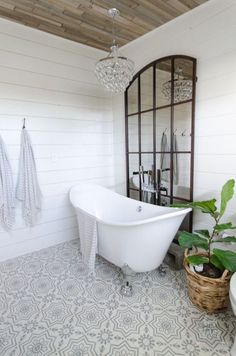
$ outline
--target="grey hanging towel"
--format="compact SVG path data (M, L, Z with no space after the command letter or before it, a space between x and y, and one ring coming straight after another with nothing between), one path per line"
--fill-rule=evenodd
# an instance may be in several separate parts
M168 169L170 169L170 154L164 153L170 151L167 138L167 135L163 132L161 140L161 149L160 166L161 170ZM163 171L161 175L163 181L164 181L168 182L169 180L170 174L169 176L169 171Z
M4 143L0 135L0 222L4 229L9 230L11 229L14 223L15 219L15 205L14 188L12 170L10 165L10 161Z
M37 216L41 209L41 204L42 196L38 181L35 161L32 144L27 130L23 127L21 135L21 146L19 167L17 184L16 193L16 198L22 202L22 211L23 217L27 225L31 226L35 225L37 220Z
M178 155L179 154L175 153L173 155L173 183L176 185L178 185L179 181L179 174L178 159ZM178 152L178 148L177 137L174 133L173 138L173 150L174 152Z

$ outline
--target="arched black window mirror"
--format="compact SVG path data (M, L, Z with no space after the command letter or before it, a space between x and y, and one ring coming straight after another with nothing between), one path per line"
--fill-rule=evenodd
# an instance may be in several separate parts
M135 75L125 93L126 139L127 179L127 196L150 203L161 205L168 205L174 203L193 201L194 129L195 98L196 76L196 59L188 56L180 55L175 55L159 59L147 65ZM184 224L186 229L191 230L192 223L191 216Z

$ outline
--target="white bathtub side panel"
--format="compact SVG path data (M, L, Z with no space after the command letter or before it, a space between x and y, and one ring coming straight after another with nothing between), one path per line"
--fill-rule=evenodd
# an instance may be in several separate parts
M98 223L98 253L104 258L119 267L121 267L125 264L128 264L135 272L143 272L150 271L156 268L161 264L176 233L183 219L183 216L178 216L171 219L166 219L156 222L136 226L120 227Z

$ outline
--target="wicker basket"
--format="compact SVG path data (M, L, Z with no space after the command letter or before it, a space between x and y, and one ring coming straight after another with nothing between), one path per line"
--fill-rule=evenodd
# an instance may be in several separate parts
M211 313L215 313L220 311L228 306L229 296L229 284L231 273L226 269L221 277L216 279L203 276L199 274L195 273L190 270L189 265L186 259L188 255L188 250L185 251L184 265L187 275L187 281L189 296L192 303L202 310L204 310L211 314ZM196 253L193 255L197 255L206 256L202 253Z

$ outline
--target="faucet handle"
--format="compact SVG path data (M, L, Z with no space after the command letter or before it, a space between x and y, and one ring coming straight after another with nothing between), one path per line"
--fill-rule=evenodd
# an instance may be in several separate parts
M161 185L159 189L162 191L167 191L167 188L165 186Z
M159 189L160 192L165 192L166 194L165 195L169 194L168 193L168 189L162 185L161 185Z

